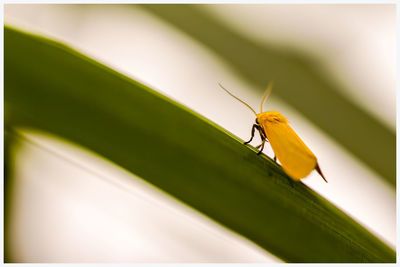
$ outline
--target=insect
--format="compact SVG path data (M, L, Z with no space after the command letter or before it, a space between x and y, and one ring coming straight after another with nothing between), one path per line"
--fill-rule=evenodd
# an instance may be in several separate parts
M283 169L292 179L297 181L307 176L314 169L320 174L323 179L327 182L320 168L316 157L289 125L287 120L283 115L276 111L271 111L263 112L263 105L272 91L273 83L270 82L262 98L260 108L260 113L258 114L246 103L231 93L220 84L220 87L233 97L248 107L256 116L255 124L252 127L250 140L243 144L249 144L253 139L255 130L259 131L262 143L255 148L260 148L258 154L261 154L264 148L265 142L269 142L275 154L274 161L279 160Z

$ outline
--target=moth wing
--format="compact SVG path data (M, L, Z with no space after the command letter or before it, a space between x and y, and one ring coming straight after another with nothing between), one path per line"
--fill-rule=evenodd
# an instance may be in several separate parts
M317 162L315 155L311 151L304 143L290 126L285 122L276 122L278 121L271 122L267 121L263 125L268 139L277 159L279 160L284 171L294 179L299 180L308 175L311 171L315 169Z

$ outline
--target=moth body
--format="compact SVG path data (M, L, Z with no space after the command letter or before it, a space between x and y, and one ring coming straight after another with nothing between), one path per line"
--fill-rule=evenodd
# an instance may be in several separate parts
M270 111L257 114L257 121L264 132L273 150L283 169L289 176L295 180L299 180L307 176L310 172L316 168L317 162L317 158L289 125L287 120L283 115L276 111Z
M265 142L268 140L275 154L274 160L278 159L283 169L292 179L297 181L307 176L314 169L320 174L323 179L327 182L318 164L316 156L313 153L304 143L292 128L289 126L288 121L283 115L276 111L263 112L263 105L272 90L272 83L270 83L262 99L260 109L261 112L257 114L251 106L232 94L220 84L221 88L233 97L248 107L256 116L256 120L252 128L250 140L243 144L247 144L251 142L254 136L255 130L259 132L262 142L257 148L261 148L258 153L260 155L264 147Z

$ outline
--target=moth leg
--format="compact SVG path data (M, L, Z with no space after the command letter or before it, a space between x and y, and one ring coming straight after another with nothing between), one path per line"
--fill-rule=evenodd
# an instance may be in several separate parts
M245 144L245 145L251 142L253 139L256 127L258 130L258 126L255 124L253 124L251 132L251 137L249 141L243 143Z
M262 152L264 148L265 142L268 142L268 138L267 140L265 133L263 129L260 125L255 125L257 129L259 132L262 143L255 148L259 149L257 148L261 147L260 151L256 154L260 155Z
M277 159L275 154L273 159L276 164L277 160ZM261 147L264 143L263 141L263 143L255 147L257 148L257 149ZM258 152L258 154L260 154L262 150L261 148L261 151ZM265 142L268 142L267 138L266 140L265 138Z
M261 146L260 144L261 148L260 151L256 154L260 155L261 154L264 148L264 146L266 139L263 139L262 142Z
M258 148L257 149L261 147L263 145L261 144L259 145L254 148ZM265 142L269 142L268 139L265 139ZM262 140L262 137L261 138Z
M257 146L254 148L258 149L263 145L261 144ZM269 142L266 138L265 141L265 142Z

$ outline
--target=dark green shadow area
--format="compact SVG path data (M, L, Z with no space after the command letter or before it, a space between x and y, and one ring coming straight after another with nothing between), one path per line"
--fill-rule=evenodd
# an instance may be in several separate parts
M119 165L201 212L210 218L240 234L287 262L395 262L395 252L348 216L303 184L291 182L278 165L266 157L257 156L254 149L244 146L238 138L204 118L143 85L59 43L5 27L4 31L5 49L4 57L5 93L5 120L7 128L26 127L49 132L78 144Z
M383 177L394 187L396 182L395 171L395 133L379 121L369 115L348 99L339 93L338 85L333 81L320 65L311 58L297 52L259 44L237 34L202 9L200 5L168 5L151 4L139 6L143 9L157 16L201 43L214 52L222 59L226 61L235 72L243 78L260 89L260 93L265 89L268 82L274 79L275 85L274 94L299 111L317 126Z

